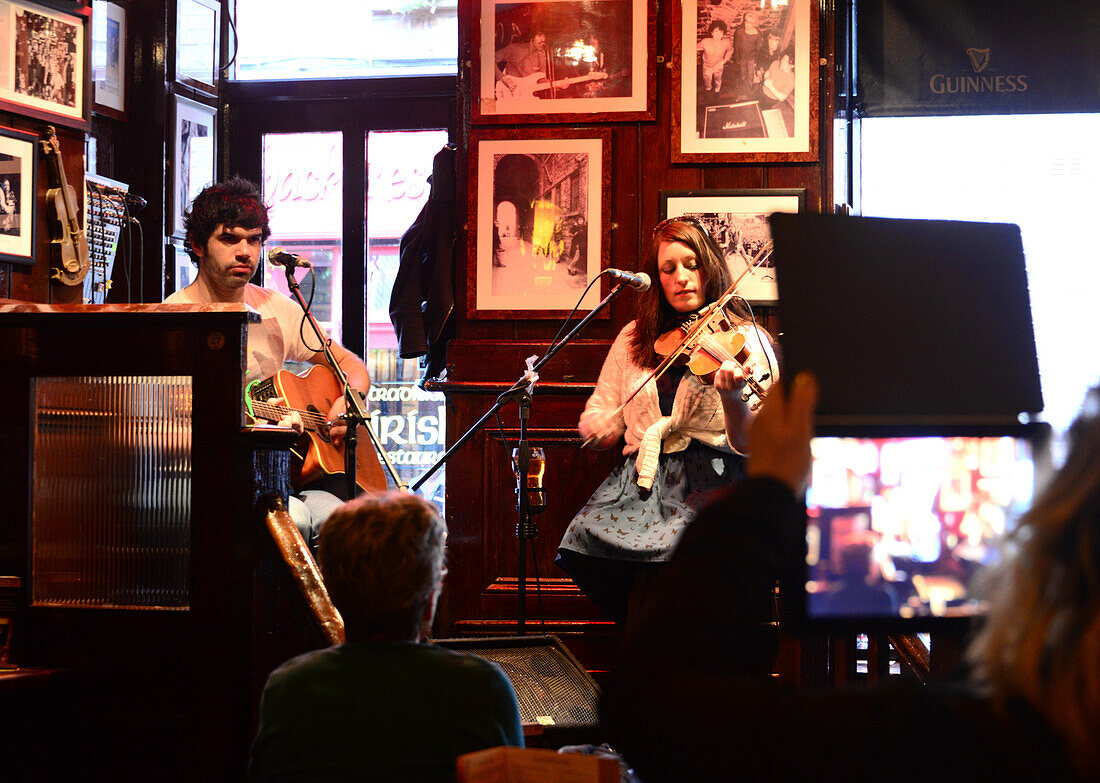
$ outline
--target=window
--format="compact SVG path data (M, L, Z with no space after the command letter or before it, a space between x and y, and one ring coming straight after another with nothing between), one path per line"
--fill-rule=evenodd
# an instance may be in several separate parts
M1072 421L1089 387L1100 381L1100 353L1092 348L1089 337L1100 332L1100 313L1094 305L1094 292L1100 289L1100 273L1090 229L1095 218L1093 189L1100 178L1100 157L1094 141L1100 137L1100 114L1047 115L1031 114L1012 116L878 118L861 120L861 210L863 215L1014 223L1020 225L1026 256L1034 327L1045 407L1043 418L1060 432ZM929 274L935 274L935 259L929 259ZM935 314L929 313L930 326L934 326Z
M457 0L400 0L386 4L376 0L326 0L322 7L312 7L297 0L236 0L236 27L238 44L234 66L234 78L240 80L311 79L455 74L457 70L458 35L457 30Z
M263 196L270 209L269 216L272 232L267 248L279 247L309 259L313 269L297 268L294 275L315 317L334 339L342 342L341 284L343 183L342 134L338 133L265 134L263 141ZM283 270L271 267L264 277L266 286L291 297L289 285Z
M421 374L416 360L402 360L398 355L396 335L389 317L389 300L398 268L398 250L401 236L415 220L430 193L428 182L435 154L448 142L446 130L371 132L367 135L367 178L368 186L367 225L367 362L373 379L368 401L378 438L401 478L411 485L440 459L445 450L445 396L439 392L426 392L417 385ZM419 492L442 506L445 468L436 472Z
M397 270L399 242L428 197L434 155L455 135L457 124L457 2L453 0L413 0L384 6L375 0L340 0L323 4L323 11L283 0L235 0L240 41L235 79L225 83L227 170L261 183L271 211L272 236L265 250L280 247L311 260L313 271L295 270L304 297L313 296L312 311L328 332L365 361L373 379L368 406L376 439L403 482L411 485L433 466L444 451L443 395L425 393L417 384L423 374L416 360L401 360L389 315L389 300ZM417 491L442 507L444 471L439 471ZM286 271L264 263L263 284L287 294Z

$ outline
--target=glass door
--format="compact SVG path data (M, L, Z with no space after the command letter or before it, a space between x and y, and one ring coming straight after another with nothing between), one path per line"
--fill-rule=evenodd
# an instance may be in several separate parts
M389 300L398 267L398 244L428 198L433 159L454 132L457 105L454 79L433 79L312 83L234 83L227 88L227 158L223 169L259 182L270 209L272 234L264 253L277 246L310 260L313 269L296 269L294 275L319 322L348 349L364 358L373 379L368 408L380 444L404 482L412 484L445 452L442 394L427 394L416 384L422 374L417 361L398 358L396 336L389 320ZM286 271L264 261L257 282L287 295ZM443 503L442 470L419 493Z

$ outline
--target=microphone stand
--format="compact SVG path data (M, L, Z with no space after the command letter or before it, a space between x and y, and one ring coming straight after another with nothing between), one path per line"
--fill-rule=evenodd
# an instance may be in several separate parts
M537 526L532 519L531 504L526 484L532 449L527 439L527 424L532 408L534 388L538 380L538 371L582 330L621 290L623 284L619 284L567 334L536 362L507 390L499 395L494 405L455 442L428 471L413 483L411 488L414 492L441 467L493 417L511 400L516 400L519 410L519 441L517 447L517 467L519 487L517 535L518 543L517 579L518 583L517 635L525 635L526 607L526 557L527 541L536 538Z
M363 406L363 398L351 387L347 376L332 353L329 340L316 320L302 294L294 274L295 266L289 264L284 267L288 288L303 311L306 319L320 343L327 362L341 386L345 403L345 416L347 424L344 446L346 491L349 500L357 496L356 470L358 427L363 425L375 449L397 487L404 492L408 488L401 480L369 423L369 416Z

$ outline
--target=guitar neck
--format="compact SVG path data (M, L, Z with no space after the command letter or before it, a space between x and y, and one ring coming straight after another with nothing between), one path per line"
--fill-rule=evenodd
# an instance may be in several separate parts
M254 417L273 422L280 421L292 413L298 413L306 430L317 432L321 426L327 424L323 416L311 411L290 408L286 406L275 405L267 402L253 399L249 405L249 410Z

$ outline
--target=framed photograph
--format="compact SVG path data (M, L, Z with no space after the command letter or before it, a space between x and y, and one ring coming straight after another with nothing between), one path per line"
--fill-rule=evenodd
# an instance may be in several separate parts
M0 2L0 109L84 129L88 127L88 101L90 52L88 45L90 8L76 8L73 13L63 13L43 4L13 0Z
M774 212L800 212L805 208L806 189L763 189L747 190L660 191L660 214L662 219L687 215L696 218L708 231L724 254L734 281L738 282L737 293L753 304L773 305L778 299L776 272L772 258L772 241L767 217Z
M677 162L813 161L817 159L818 61L816 5L807 0L791 0L785 3L761 3L755 0L680 0L680 14L673 23L672 161Z
M469 318L563 318L575 307L588 286L606 266L609 249L610 216L609 189L606 182L610 169L610 129L533 128L522 131L487 131L471 133L469 170L472 174L469 213L472 217L468 246L473 254L468 263L467 314ZM581 311L591 311L610 287L607 282L591 288L577 307Z
M94 88L94 111L118 119L125 119L126 103L127 28L126 23L126 9L116 3L94 0L92 22L92 76Z
M656 103L656 0L479 0L480 12L474 20L472 49L477 55L472 71L471 121L476 124L524 122L571 122L654 120Z
M215 179L216 151L216 107L206 105L174 94L174 122L172 169L172 218L171 233L182 238L184 231L184 215L196 195Z
M193 282L197 274L197 268L192 261L183 243L183 239L176 238L165 244L165 254L167 267L173 270L173 280L174 286L171 291L166 291L165 295L178 291Z
M35 234L37 201L36 194L38 146L39 136L5 127L0 127L0 261L28 265L35 265Z
M177 0L175 63L175 81L213 95L218 93L218 61L220 50L220 0Z

